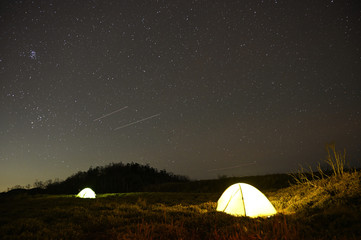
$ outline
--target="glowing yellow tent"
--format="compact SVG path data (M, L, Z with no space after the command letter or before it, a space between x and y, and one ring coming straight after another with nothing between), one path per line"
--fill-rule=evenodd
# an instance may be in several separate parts
M277 212L274 207L264 194L254 187L248 184L244 183L236 183L227 188L223 194L222 194L217 203L217 211L222 211L229 214L236 216L246 216L253 217L266 216L270 216L276 214Z
M92 189L88 188L84 188L83 190L78 193L77 197L84 198L96 198L96 194L95 193Z

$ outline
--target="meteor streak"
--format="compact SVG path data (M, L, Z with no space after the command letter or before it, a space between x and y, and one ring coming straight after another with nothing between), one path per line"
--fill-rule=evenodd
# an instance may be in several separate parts
M117 130L128 127L135 124L148 120L155 117L159 116L161 114L156 114L154 115L149 117L133 122L129 123L119 127L115 128L114 131Z
M123 110L129 107L127 106L124 107L110 113L104 115L98 118L93 120L93 121L97 121L101 119L109 116L115 113Z
M207 171L209 172L216 171L225 170L237 168L245 166L247 166L251 165L256 164L256 161L252 162L250 162L239 165L228 167L223 168L211 169Z

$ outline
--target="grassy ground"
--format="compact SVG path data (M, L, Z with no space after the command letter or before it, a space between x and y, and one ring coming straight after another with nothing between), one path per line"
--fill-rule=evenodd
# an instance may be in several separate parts
M330 178L310 181L313 183L304 183L272 191L265 192L279 213L275 217L251 219L244 217L235 217L215 211L217 201L219 197L219 193L143 193L109 194L100 195L95 199L80 199L72 196L30 195L25 194L5 195L0 197L0 239L360 239L361 233L361 194L360 181L361 177L359 172L346 173L340 178Z

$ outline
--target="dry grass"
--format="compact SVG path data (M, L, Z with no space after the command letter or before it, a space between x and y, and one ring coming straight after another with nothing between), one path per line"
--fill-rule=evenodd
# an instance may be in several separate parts
M325 162L331 169L331 175L326 174L324 170L321 167L320 163L318 164L316 173L312 168L313 167L308 167L308 172L304 167L300 166L300 170L297 172L291 175L296 183L297 184L304 184L309 185L315 187L319 186L317 180L328 179L332 177L341 179L345 175L343 174L350 172L350 170L346 173L345 169L347 163L346 158L346 149L342 152L336 151L335 144L327 144L326 147L327 154Z
M293 213L310 209L323 209L345 204L358 205L359 203L358 199L361 197L361 174L355 170L351 170L345 171L346 161L346 151L340 152L336 151L335 145L326 145L327 156L325 161L331 169L331 173L327 174L321 168L319 163L315 173L310 166L307 173L303 167L296 173L292 174L296 184L288 188L282 189L273 194L272 198L278 210L285 213Z
M312 180L311 184L307 183L295 185L284 189L279 190L271 195L270 198L278 211L287 214L303 211L308 211L311 209L321 209L330 208L341 205L349 204L351 206L360 204L361 190L360 179L361 181L361 176L360 172L349 172L343 174L342 178L335 176L331 176L326 179Z
M266 194L280 213L274 217L253 219L245 217L235 217L215 211L216 202L206 200L218 197L208 194L178 193L144 193L118 194L103 196L93 200L81 199L71 197L41 196L25 196L13 198L7 198L0 200L0 239L146 239L287 239L356 239L361 233L361 215L354 208L361 205L355 203L350 204L350 199L358 196L350 191L344 195L346 201L337 200L338 208L330 207L335 205L324 191L317 192L306 185L296 185L276 192ZM351 177L350 183L356 179ZM344 176L356 177L351 174ZM335 186L341 189L345 186ZM329 204L329 208L324 207Z
M346 163L346 152L337 152L334 145L328 145L326 163L331 167L331 174L326 174L318 165L318 172L314 173L310 167L310 172L306 172L302 168L298 173L293 174L296 184L269 194L269 198L274 205L278 212L291 216L301 223L299 230L312 231L317 227L319 232L340 239L358 239L361 234L361 173L355 170L345 170ZM347 235L346 232L353 233L353 235Z

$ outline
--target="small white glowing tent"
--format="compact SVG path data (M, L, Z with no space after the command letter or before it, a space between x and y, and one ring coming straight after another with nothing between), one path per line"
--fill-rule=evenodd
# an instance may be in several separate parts
M236 183L227 188L223 194L222 194L217 203L217 211L221 211L235 216L246 216L251 217L270 216L276 214L277 212L274 207L264 194L254 187L248 184L244 183Z
M84 188L83 190L78 193L77 197L84 198L96 198L96 194L95 193L92 189L88 188Z

